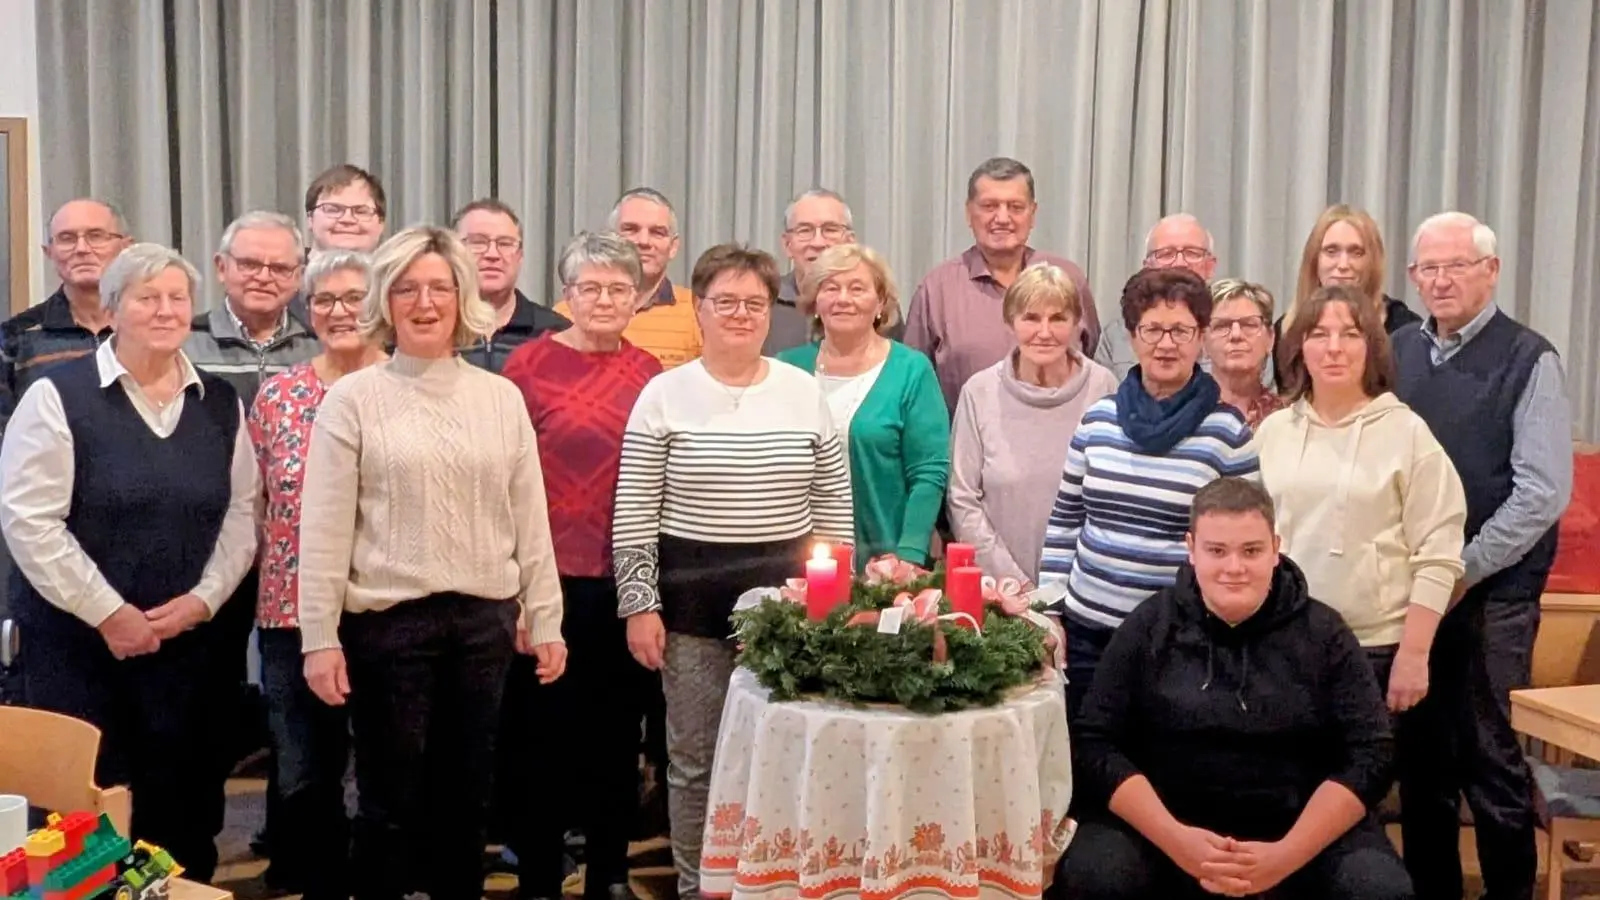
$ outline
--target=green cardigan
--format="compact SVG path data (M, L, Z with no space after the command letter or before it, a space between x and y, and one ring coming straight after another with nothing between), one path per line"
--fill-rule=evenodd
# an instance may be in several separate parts
M851 419L848 444L857 548L855 559L858 570L874 557L889 553L919 565L927 565L931 535L944 498L949 472L950 423L947 407L929 358L901 343L892 341L881 372ZM780 352L777 359L814 373L820 344L811 343Z

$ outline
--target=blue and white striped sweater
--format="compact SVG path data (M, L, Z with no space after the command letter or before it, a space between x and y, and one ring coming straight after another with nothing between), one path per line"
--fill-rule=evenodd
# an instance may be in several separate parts
M1173 583L1179 566L1188 559L1184 539L1188 526L1193 495L1207 483L1225 475L1258 478L1258 461L1250 444L1251 432L1240 412L1223 404L1205 418L1197 431L1163 455L1149 455L1137 450L1119 424L1115 395L1098 400L1085 414L1070 445L1058 491L1047 525L1040 572L1041 585L1066 584L1065 613L1072 620L1093 627L1114 628L1147 597Z

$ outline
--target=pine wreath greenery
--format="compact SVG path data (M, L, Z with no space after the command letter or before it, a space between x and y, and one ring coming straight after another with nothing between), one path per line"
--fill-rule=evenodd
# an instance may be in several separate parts
M1004 699L1007 692L1034 679L1050 657L1043 631L1032 623L989 609L981 634L947 621L925 624L907 621L896 635L880 634L874 625L846 625L856 613L888 608L898 594L942 586L942 573L935 572L907 585L854 583L850 600L816 623L809 620L803 604L771 600L733 614L741 646L739 664L751 670L776 702L816 695L849 704L892 703L920 713L937 713L995 705ZM944 662L934 662L935 627L943 630L948 656ZM941 613L949 612L948 600L941 600Z

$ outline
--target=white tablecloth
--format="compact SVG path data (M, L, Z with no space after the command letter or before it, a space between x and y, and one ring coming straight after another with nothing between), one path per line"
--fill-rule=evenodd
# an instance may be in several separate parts
M1066 814L1071 792L1071 771L1062 682L1052 674L1046 683L993 708L926 717L890 708L857 709L828 702L771 703L751 671L738 669L731 680L719 733L702 858L702 894L707 897L820 898L836 895L878 900L912 895L1007 899L1040 897L1044 874L1062 855L1074 829Z

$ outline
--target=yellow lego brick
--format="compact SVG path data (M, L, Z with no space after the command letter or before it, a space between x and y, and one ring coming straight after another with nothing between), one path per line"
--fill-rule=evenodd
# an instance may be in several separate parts
M34 832L27 837L25 844L26 854L31 857L48 857L65 850L65 837L61 832L48 828L44 828Z

